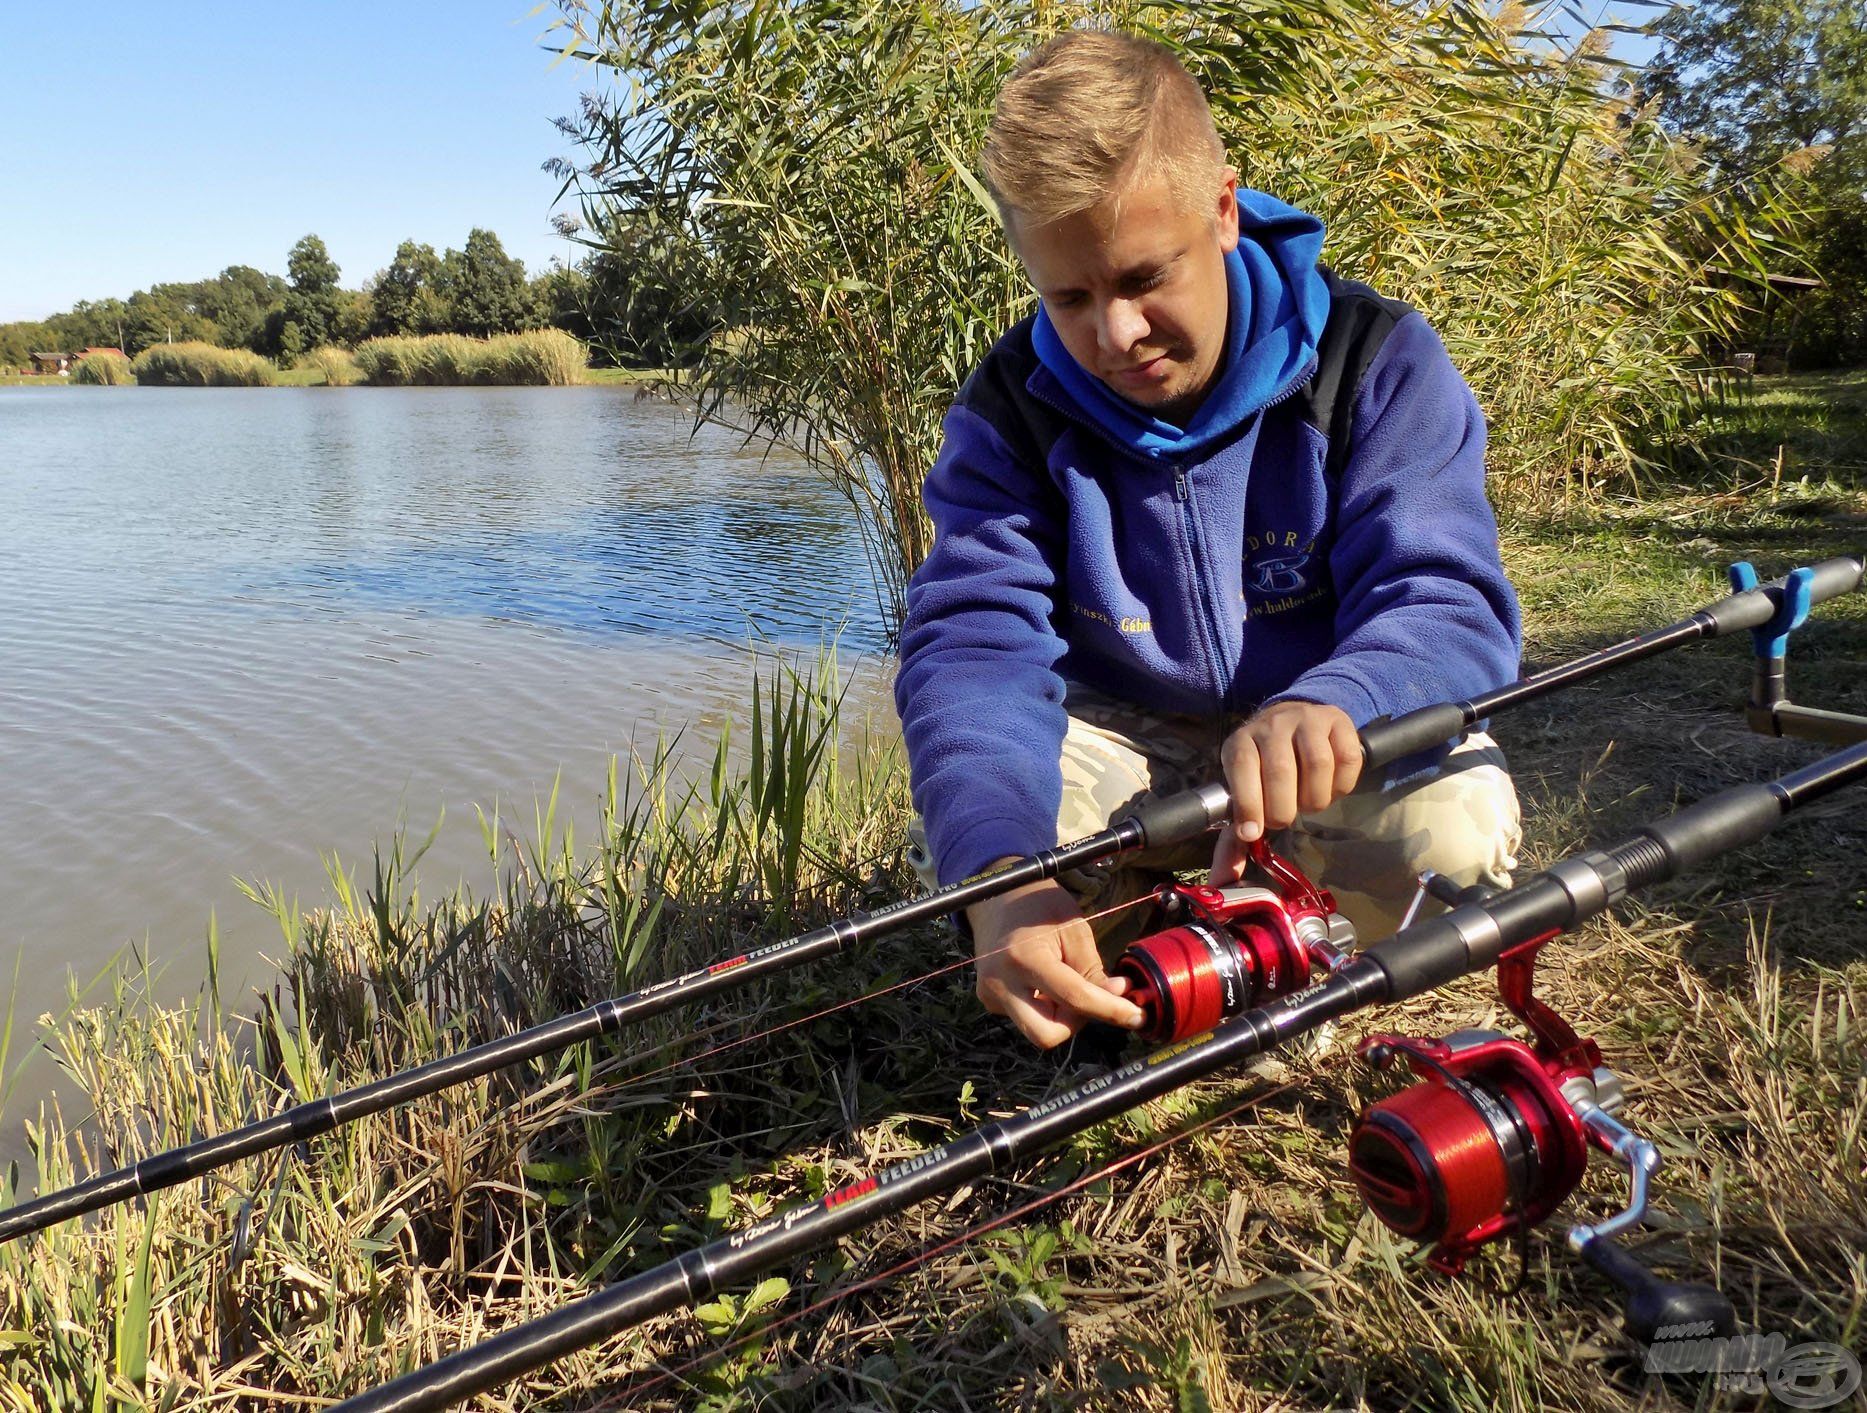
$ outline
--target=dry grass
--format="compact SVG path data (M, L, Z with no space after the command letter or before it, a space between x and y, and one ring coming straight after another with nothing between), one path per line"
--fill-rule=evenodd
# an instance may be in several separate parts
M1073 1074L1022 1050L953 977L631 1085L642 1045L704 1046L706 1026L760 1029L945 961L951 941L932 934L885 944L603 1046L369 1121L271 1161L0 1251L0 1406L299 1409L370 1385L746 1221L1042 1097ZM1526 1290L1508 1295L1509 1262L1447 1281L1358 1209L1341 1163L1347 1124L1385 1084L1343 1051L1206 1085L1130 1114L1019 1173L903 1216L693 1315L669 1316L487 1399L484 1408L1222 1409L1320 1407L1505 1409L1752 1406L1753 1398L1649 1380L1613 1325L1611 1292L1566 1256L1556 1227L1530 1242ZM905 889L903 778L888 752L836 752L832 693L783 681L759 704L757 777L734 787L720 767L685 805L659 769L619 800L588 857L541 816L522 855L488 826L507 881L494 899L417 903L393 853L318 916L281 915L289 952L256 1020L222 1023L211 987L197 1009L153 1008L133 987L63 1027L53 1042L98 1109L85 1125L50 1114L37 1127L42 1185L471 1042ZM1627 1120L1665 1150L1647 1254L1670 1274L1719 1280L1748 1325L1861 1349L1867 1308L1867 829L1857 791L1757 846L1642 899L1548 952L1544 989L1631 1080ZM1692 648L1498 720L1527 805L1531 867L1734 781L1764 777L1816 752L1747 735L1733 711L1748 665L1741 643ZM1718 565L1751 554L1770 572L1867 538L1867 500L1854 491L1800 488L1782 495L1663 505L1510 529L1506 551L1526 604L1534 665L1672 616L1716 594ZM1249 1098L1252 1110L821 1314L780 1326L772 1320L1184 1123ZM1791 687L1809 702L1867 710L1867 602L1857 595L1799 634ZM1476 978L1367 1024L1430 1033L1500 1018L1492 987ZM631 1377L764 1328L752 1342L624 1401ZM1620 1189L1600 1164L1569 1212L1609 1211Z
M352 352L343 346L326 344L312 350L299 358L298 367L319 374L323 385L334 387L350 386L363 381L364 374Z
M71 380L74 384L108 386L132 385L135 381L129 359L123 354L113 351L101 351L81 359L71 371Z

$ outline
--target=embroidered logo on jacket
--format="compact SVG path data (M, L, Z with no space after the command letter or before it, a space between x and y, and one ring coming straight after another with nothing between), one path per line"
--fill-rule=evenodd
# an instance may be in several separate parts
M1251 564L1250 588L1255 593L1267 595L1288 595L1297 593L1308 587L1306 572L1311 556L1303 552L1262 558Z
M1315 538L1290 530L1274 530L1268 533L1246 535L1242 582L1248 617L1280 613L1324 598L1327 593L1326 576L1318 573Z

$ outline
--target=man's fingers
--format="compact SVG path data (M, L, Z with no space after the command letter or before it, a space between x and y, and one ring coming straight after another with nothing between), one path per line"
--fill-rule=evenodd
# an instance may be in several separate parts
M1336 798L1351 792L1359 782L1363 764L1363 754L1360 739L1351 720L1344 714L1338 714L1331 722L1330 737L1334 751L1335 763L1334 781Z
M1235 830L1228 828L1220 832L1215 846L1209 879L1209 885L1222 887L1238 882L1243 875L1244 865L1249 856L1249 846L1240 842Z
M1077 1017L1102 1020L1126 1028L1135 1028L1144 1022L1143 1013L1133 1003L1115 995L1086 978L1065 961L1059 959L1031 969L1033 978L1045 997L1056 1003L1060 1011L1074 1012Z
M1299 768L1291 734L1287 731L1279 731L1274 735L1258 742L1262 787L1264 825L1271 830L1283 829L1295 821L1298 813L1298 788Z
M1257 742L1241 730L1233 735L1226 750L1226 782L1233 805L1230 832L1245 844L1257 839L1263 833L1264 813L1260 762Z
M1335 794L1336 752L1331 732L1323 722L1311 718L1295 734L1293 745L1299 769L1297 799L1300 810L1305 813L1322 810L1330 804Z
M1037 998L1021 998L1013 996L1008 998L1008 1008L1004 1013L1028 1040L1041 1049L1051 1049L1070 1039L1080 1027L1080 1021L1075 1025L1066 1024L1047 1012L1053 1010Z
M1008 1015L1008 1004L1011 992L1001 977L981 972L976 976L975 993L982 1006L990 1015Z

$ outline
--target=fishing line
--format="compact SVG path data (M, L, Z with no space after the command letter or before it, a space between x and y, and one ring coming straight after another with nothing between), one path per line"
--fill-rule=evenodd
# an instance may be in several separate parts
M914 1270L948 1252L1039 1211L1103 1179L1120 1172L1296 1087L1292 1084L1283 1084L1250 1096L1210 1117L1178 1130L1148 1146L1113 1159L1058 1188L923 1249L896 1264L692 1358L622 1391L614 1400L595 1404L591 1413L616 1413L653 1389L672 1380L682 1380L686 1374L846 1300Z

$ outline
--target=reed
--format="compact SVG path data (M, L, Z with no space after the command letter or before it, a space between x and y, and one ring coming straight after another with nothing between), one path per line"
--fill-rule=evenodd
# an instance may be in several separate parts
M100 352L83 357L72 371L71 378L74 383L87 385L110 386L132 385L136 380L131 370L130 360L119 352Z
M270 361L247 350L220 348L200 341L151 345L131 362L131 369L138 383L145 386L245 387L270 386L276 381L276 369Z
M1650 479L1699 410L1707 344L1729 328L1743 291L1711 268L1763 269L1768 240L1643 111L1612 95L1625 90L1596 37L1556 51L1523 9L1456 0L1397 6L1382 0L1213 0L1195 7L1130 0L1015 0L993 5L874 6L861 0L810 0L752 8L557 0L565 48L618 79L576 122L583 159L558 171L582 190L586 225L599 247L669 307L718 311L709 337L694 346L691 391L701 414L793 447L846 496L872 550L884 617L897 623L906 581L930 545L918 495L954 393L995 336L1032 308L1032 297L971 167L997 89L1023 51L1060 28L1106 24L1149 30L1176 47L1205 84L1244 182L1313 209L1330 224L1329 260L1430 315L1491 418L1498 500L1545 505Z
M566 386L582 383L589 355L584 344L563 330L547 329L480 339L454 334L379 338L366 341L355 350L355 361L364 379L371 384L391 386L488 385Z
M339 345L322 345L299 357L297 367L312 369L320 373L326 386L341 387L354 385L364 380L364 375L353 352Z

